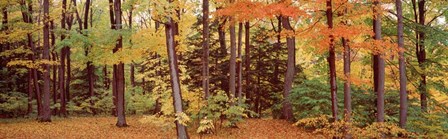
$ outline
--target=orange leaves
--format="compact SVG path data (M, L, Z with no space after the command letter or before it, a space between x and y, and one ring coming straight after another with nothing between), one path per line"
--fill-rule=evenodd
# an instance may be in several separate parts
M218 16L230 16L236 20L237 21L246 21L256 19L272 18L279 15L286 16L294 18L304 17L308 17L308 16L305 11L300 9L297 7L293 6L290 4L284 2L280 3L266 4L260 2L242 1L237 1L239 2L232 3L226 6L225 8L217 10L215 14Z

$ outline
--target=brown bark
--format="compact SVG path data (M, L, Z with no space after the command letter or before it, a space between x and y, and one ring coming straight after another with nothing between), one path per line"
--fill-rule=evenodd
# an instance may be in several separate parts
M43 98L42 109L42 114L39 118L40 123L41 122L51 122L50 98L50 65L46 64L44 64L42 68L46 70L43 73L44 84L43 85L43 93L42 100ZM49 51L50 44L49 35L49 24L48 22L50 18L49 17L49 0L44 0L43 3L43 11L44 15L43 19L44 23L43 32L43 59L46 60L50 60Z
M228 98L233 99L236 95L236 87L235 83L236 79L235 80L236 72L236 39L235 28L235 24L232 18L230 16L229 20L230 24L229 31L230 29L230 52L229 71L230 75L229 80L229 91L230 97Z
M242 39L243 25L240 21L239 25L238 38L237 56L238 60L236 62L237 65L236 70L238 79L237 82L237 92L236 96L238 99L239 106L241 104L242 100Z
M250 82L250 39L250 26L249 22L245 22L245 56L245 64L246 82L245 91L246 95L246 99L248 99L248 102L247 102L249 105L250 106L252 99L251 99Z
M112 115L117 116L117 93L116 80L117 76L116 75L117 67L114 63L113 67L112 76L112 87L113 101L114 107L112 109ZM111 29L115 30L116 28L116 24L114 12L114 5L115 5L113 0L109 0L109 13L110 17ZM113 49L114 53L118 50Z
M64 76L65 70L65 64L66 52L67 46L64 46L61 50L61 54L59 70L59 86L60 104L61 104L60 111L60 115L61 113L64 117L65 116L67 115L66 111L65 90L65 74ZM67 0L62 0L62 11L61 28L65 30L66 30L66 20L67 20L66 16L67 6ZM65 38L65 36L63 33L61 36L61 40L62 42Z
M202 43L203 49L203 59L202 72L202 85L204 93L204 97L206 100L209 96L209 42L210 44L209 35L209 0L203 0L202 9L203 7L203 45Z
M115 74L115 78L114 78L116 86L117 106L116 104L117 115L118 119L117 120L116 126L120 127L124 127L128 126L126 122L125 115L125 102L124 97L125 89L124 66L123 62L119 61L121 62L117 65L113 65L117 68L114 69ZM121 8L121 0L115 0L114 3L115 25L115 29L117 30L121 30L122 28L122 22L121 17L122 13ZM113 51L116 52L122 48L122 36L120 35L117 41L116 46Z
M401 0L396 0L395 5L396 3L397 17L397 31L398 45L399 49L403 49L399 51L399 61L400 91L400 104L399 119L399 123L400 127L404 129L406 127L407 115L407 96L406 85L407 81L406 72L406 68L404 54L404 45L403 30L404 26L403 23L402 4Z
M418 32L418 46L417 50L418 50L417 54L419 66L424 72L426 70L425 66L424 66L426 61L425 42L425 31L424 33L423 29L419 29ZM425 73L422 73L421 75L419 88L420 94L421 104L421 108L423 112L427 112L428 102L427 93L426 81L426 77ZM425 25L425 11L426 13L425 6L425 0L419 0L418 3L418 9L419 15L418 13L419 20L419 24L424 27Z
M295 37L293 36L288 36L286 40L288 51L287 66L287 70L285 76L285 81L283 94L284 100L282 104L282 107L283 115L281 118L288 120L292 120L294 119L292 111L292 107L290 103L288 98L291 91L295 73ZM289 22L289 18L287 17L282 17L282 22L283 26L286 30L293 31L293 29L290 24Z
M376 94L377 92L377 122L384 122L384 93L385 73L385 66L384 59L380 56L379 55L377 63L378 69L373 69L376 70L377 70L378 74L377 78L377 82L378 88ZM380 3L379 0L374 0L374 27L375 35L374 39L377 40L381 40L381 13L379 13L377 8L381 8L379 7Z
M337 92L336 75L335 56L334 42L334 38L332 34L329 35L330 40L329 49L329 57L327 58L329 65L330 85L332 113L334 120L338 120L338 116L337 99ZM327 0L326 2L327 10L326 8L326 13L328 28L331 30L333 27L333 17L332 4L332 0Z

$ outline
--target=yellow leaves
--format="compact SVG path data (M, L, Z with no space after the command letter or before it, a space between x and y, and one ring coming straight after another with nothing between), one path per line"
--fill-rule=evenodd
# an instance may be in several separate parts
M176 121L180 124L185 125L183 126L188 126L188 124L191 120L189 117L189 116L182 112L178 113L176 113L175 116L176 117L175 120Z

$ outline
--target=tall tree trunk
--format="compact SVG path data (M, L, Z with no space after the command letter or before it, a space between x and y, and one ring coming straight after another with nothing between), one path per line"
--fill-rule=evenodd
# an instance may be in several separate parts
M33 91L33 72L32 74L33 70L32 69L28 69L28 100L27 113L28 115L32 113L33 109L32 107Z
M289 101L289 97L290 91L291 91L295 73L295 37L293 36L288 36L286 40L288 51L287 66L287 70L285 76L285 81L283 94L284 100L282 104L282 107L283 115L281 118L288 120L293 120L294 118L293 116L291 103ZM283 16L282 18L282 22L283 26L286 30L293 31L293 29L290 24L289 19L288 17Z
M385 70L385 64L384 59L379 56L378 59L377 63L378 69L373 69L378 71L377 83L378 87L377 92L377 122L384 122L384 96ZM382 40L381 39L381 12L380 14L377 8L380 8L380 4L379 0L374 0L374 27L375 35L374 39L378 41ZM377 54L380 55L382 54Z
M352 110L351 101L351 74L350 76L351 69L350 52L350 48L349 43L348 45L349 40L345 38L342 38L342 42L344 49L344 54L343 58L344 62L344 74L346 78L346 79L344 83L344 110L345 120L349 122L351 121Z
M42 122L51 122L50 98L50 65L44 63L43 67L45 70L43 74L44 81L43 90L43 99L42 114L40 118L39 116L39 121ZM43 59L46 60L50 60L49 53L50 42L49 41L49 25L48 21L50 21L49 14L49 0L44 0L43 3L44 20L43 35Z
M116 126L121 127L126 127L127 125L125 117L125 100L124 95L125 91L124 66L123 62L119 61L121 62L117 65L113 65L117 67L114 70L115 74L115 78L114 78L116 86L117 106L117 117L118 117L117 121ZM121 8L121 0L115 0L114 3L115 25L115 29L117 30L121 30L122 28L122 22L121 17L122 13ZM122 36L120 35L117 41L116 46L113 51L115 53L122 48Z
M51 33L50 31L51 47L52 47L51 54L52 61L57 61L57 56L56 52L54 52L56 48L55 44L56 42L56 37L53 30L55 29L54 25L54 21L52 19L50 22ZM57 92L57 72L58 66L56 65L52 65L53 83L52 85L53 89L52 88L53 94L53 104L56 104L57 102L58 97ZM58 114L58 110L59 111L57 107L56 106L53 110L53 114L56 115Z
M396 0L397 20L398 24L397 25L397 33L399 52L399 63L400 83L400 100L399 123L400 127L404 129L406 127L407 115L407 96L406 85L407 81L406 72L406 68L404 54L404 45L403 30L404 28L403 23L402 4L401 0Z
M112 78L112 87L113 101L114 107L112 109L112 115L117 116L117 96L116 77L117 79L116 74L117 68L116 64L113 65ZM115 30L116 26L116 24L114 12L114 2L113 0L109 0L109 13L110 17L111 29ZM116 50L114 48L114 54Z
M89 89L89 97L91 98L90 103L91 106L95 105L94 104L93 97L95 96L94 89L94 69L95 71L94 66L92 63L92 61L88 60L86 64L88 80ZM89 19L89 15L91 8L91 2L90 0L86 0L85 4L84 13L84 19L83 24L84 30L87 30L88 28ZM85 55L88 56L91 46L86 46ZM96 113L95 109L92 109L93 114L95 115ZM85 34L83 35L87 36L89 35Z
M225 16L222 22L219 21L223 19L221 18L217 20L218 24L218 33L220 48L220 55L221 57L225 57L227 54L226 37L226 33L224 29L225 29L225 23L227 20ZM227 93L228 96L230 96L229 91L229 82L227 78L222 78L220 86L223 91ZM228 72L227 74L228 70L227 67L222 66L220 70L222 71L221 75L226 76L227 76ZM216 9L220 9L219 7Z
M167 46L168 58L170 70L172 93L174 105L175 113L179 114L183 113L182 102L181 90L180 86L178 69L177 60L177 56L175 50L175 29L175 25L173 19L170 17L168 17L168 21L165 25L166 40ZM178 138L181 139L187 139L189 138L186 127L177 121L176 120L177 134ZM170 4L173 1L169 0Z
M234 98L235 95L236 97L236 87L235 83L236 79L235 80L236 72L236 39L235 28L235 24L232 17L229 18L230 28L229 26L230 34L230 52L229 71L230 75L229 82L229 89L230 99Z
M338 120L337 98L337 92L336 75L335 56L334 41L334 37L331 33L329 37L330 38L329 51L329 57L327 58L329 65L330 84L332 113L334 120ZM333 17L332 4L332 0L327 0L326 3L327 8L326 10L326 14L328 27L331 31L333 28Z
M67 46L64 46L61 50L61 54L59 70L59 86L60 104L61 104L60 111L60 115L61 113L64 117L68 114L66 114L65 89L65 74L64 76L65 70L65 64L66 52ZM67 17L66 13L67 9L67 0L62 0L62 11L61 28L64 30L66 30L66 23ZM61 36L61 40L62 42L65 38L65 36L63 33Z
M204 93L204 97L206 100L209 96L209 52L209 42L210 44L209 35L209 0L203 0L202 9L203 7L203 34L202 32L203 38L203 42L202 47L203 45L203 49L202 76L202 85Z
M249 22L245 22L245 57L245 64L246 82L245 89L246 97L248 100L249 108L252 101L251 97L250 84L250 39L250 26Z
M130 80L132 87L135 87L136 86L135 79L135 66L134 61L131 62L130 73ZM133 7L134 6L130 5L131 7L129 11L129 15L128 20L129 24L129 28L131 31L132 33L132 27L133 11ZM131 45L132 48L132 41L130 38L129 42Z
M238 104L241 105L242 101L242 39L243 25L241 21L239 24L238 39L237 56L238 60L237 61L237 74L238 78L237 85L237 93L236 97L238 98Z
M426 61L425 42L425 32L423 29L419 29L418 32L418 56L417 54L419 66L423 71L426 71L425 63ZM420 93L421 104L421 108L423 112L427 112L428 102L427 97L426 77L425 72L421 74L419 89ZM425 11L426 13L425 6L425 0L419 0L418 2L419 22L418 22L423 28L425 25Z

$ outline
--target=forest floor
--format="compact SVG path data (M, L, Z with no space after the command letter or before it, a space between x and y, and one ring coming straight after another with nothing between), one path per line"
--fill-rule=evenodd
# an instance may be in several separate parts
M177 137L175 129L164 130L156 125L146 124L138 121L144 117L140 116L130 116L126 119L130 127L121 128L115 127L116 117L81 117L59 118L55 117L51 123L40 123L33 119L26 119L22 118L16 119L0 119L0 139L7 138L65 138L118 138L168 138L168 139ZM282 138L280 139L292 138L296 139L301 138L307 139L312 138L324 138L323 136L317 135L294 126L290 123L282 120L266 119L247 119L243 122L238 124L238 128L222 128L218 127L216 134L200 135L195 132L195 128L189 128L189 134L192 139L201 138L228 138L261 139Z

